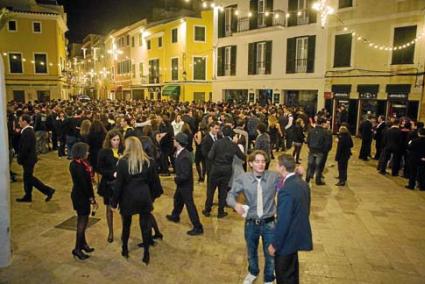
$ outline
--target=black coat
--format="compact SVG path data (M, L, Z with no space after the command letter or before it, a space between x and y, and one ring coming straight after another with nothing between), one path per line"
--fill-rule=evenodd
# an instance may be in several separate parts
M114 157L112 149L101 149L98 154L98 159L97 163L99 172L102 176L100 183L98 187L98 194L102 196L107 198L111 198L113 193L112 183L115 179L114 174L117 170L118 159Z
M419 166L425 166L425 161L421 159L425 159L425 137L420 137L411 141L408 146L409 153L411 154L413 164Z
M174 179L175 182L177 186L177 188L183 189L189 189L193 190L194 185L193 180L193 178L192 157L190 153L187 149L183 149L178 155L175 160L176 175Z
M351 154L351 149L353 146L353 142L350 134L348 133L342 133L338 135L338 141L335 159L337 161L347 160L350 158Z
M88 213L90 206L90 198L94 198L94 194L93 190L92 181L89 173L85 169L83 165L75 161L72 161L69 166L69 170L71 175L73 184L71 193L71 197L73 204L74 209L78 211L82 211Z
M101 132L99 133L90 132L87 138L87 143L89 146L89 153L88 160L91 166L93 167L94 171L98 172L98 167L97 163L98 159L98 154L100 150L101 149L102 149L104 138L105 140L106 133Z
M27 166L31 166L35 165L37 161L36 144L36 140L34 131L32 127L29 127L24 129L21 133L21 135L19 141L17 160L20 165Z
M372 123L368 120L365 120L360 124L359 129L360 134L363 141L372 141L373 133L372 129L373 127Z
M148 166L147 162L143 165L143 169L141 173L134 175L130 175L129 171L128 160L125 158L119 160L117 168L117 178L114 185L113 192L113 198L112 203L114 207L119 204L121 214L127 216L137 214L149 214L153 209L153 200L161 195L163 191L158 174L152 163Z
M292 134L291 132L292 137L291 138L293 142L298 143L304 143L305 139L305 135L302 128L300 126L296 125L295 124L292 128Z
M375 137L374 137L376 141L380 141L378 143L382 142L383 134L383 133L386 128L387 127L385 122L384 122L377 126L377 127L375 131Z
M383 144L385 149L394 152L400 152L401 148L402 140L402 134L401 130L397 127L391 127L384 132L383 137Z
M231 176L232 174L232 168L233 158L236 154L240 159L245 160L246 156L235 143L227 137L224 137L214 143L208 155L208 159L213 162L212 170L215 174L219 174Z

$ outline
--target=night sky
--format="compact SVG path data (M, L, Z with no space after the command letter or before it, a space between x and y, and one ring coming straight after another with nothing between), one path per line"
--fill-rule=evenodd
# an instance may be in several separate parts
M162 7L166 6L170 8L181 5L182 0L58 0L58 3L64 6L68 16L68 23L69 31L67 36L71 43L76 42L81 42L84 37L90 33L106 34L113 29L122 27L130 24L142 19L150 16L154 7Z

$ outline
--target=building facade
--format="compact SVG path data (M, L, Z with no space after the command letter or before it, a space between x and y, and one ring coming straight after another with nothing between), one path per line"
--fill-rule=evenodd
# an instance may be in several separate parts
M352 132L358 132L358 126L368 113L378 115L403 117L407 116L413 119L425 119L424 109L425 27L424 1L416 0L394 1L378 0L374 1L360 0L342 0L329 2L336 10L336 17L329 17L328 31L329 45L327 52L325 83L326 108L336 116L339 105L345 105L349 114L349 122Z
M66 17L62 6L52 4L44 5L31 0L19 1L0 1L0 8L6 8L10 11L5 25L0 31L0 51L5 64L6 90L7 100L26 101L45 101L51 99L68 99L71 92L65 72L67 55L66 47L67 43L65 36L67 30Z

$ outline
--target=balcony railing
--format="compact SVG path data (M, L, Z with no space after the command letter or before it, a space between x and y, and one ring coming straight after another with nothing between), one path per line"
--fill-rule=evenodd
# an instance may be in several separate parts
M267 24L270 20L268 19L272 18L271 25L272 26L280 26L285 27L286 25L286 13L282 11L272 11L274 12L266 13L259 13L257 16L257 25L256 29L264 28L270 26L270 23L268 26ZM250 17L240 17L238 23L238 32L242 32L250 30Z
M295 72L298 73L306 73L307 71L307 59L296 59L296 65Z

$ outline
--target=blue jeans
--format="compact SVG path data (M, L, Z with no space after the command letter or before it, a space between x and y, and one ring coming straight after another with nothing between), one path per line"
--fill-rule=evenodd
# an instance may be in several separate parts
M66 135L66 144L67 152L67 156L70 160L72 157L72 146L77 142L77 138L74 136L72 136Z
M268 253L268 248L272 241L275 227L275 223L274 221L264 224L264 223L257 225L251 221L247 221L245 224L245 238L247 246L248 256L248 270L251 274L256 276L259 274L258 255L258 246L260 237L262 238L263 246L263 250L265 258L264 278L264 282L270 282L274 281L275 277L274 272L274 258Z

